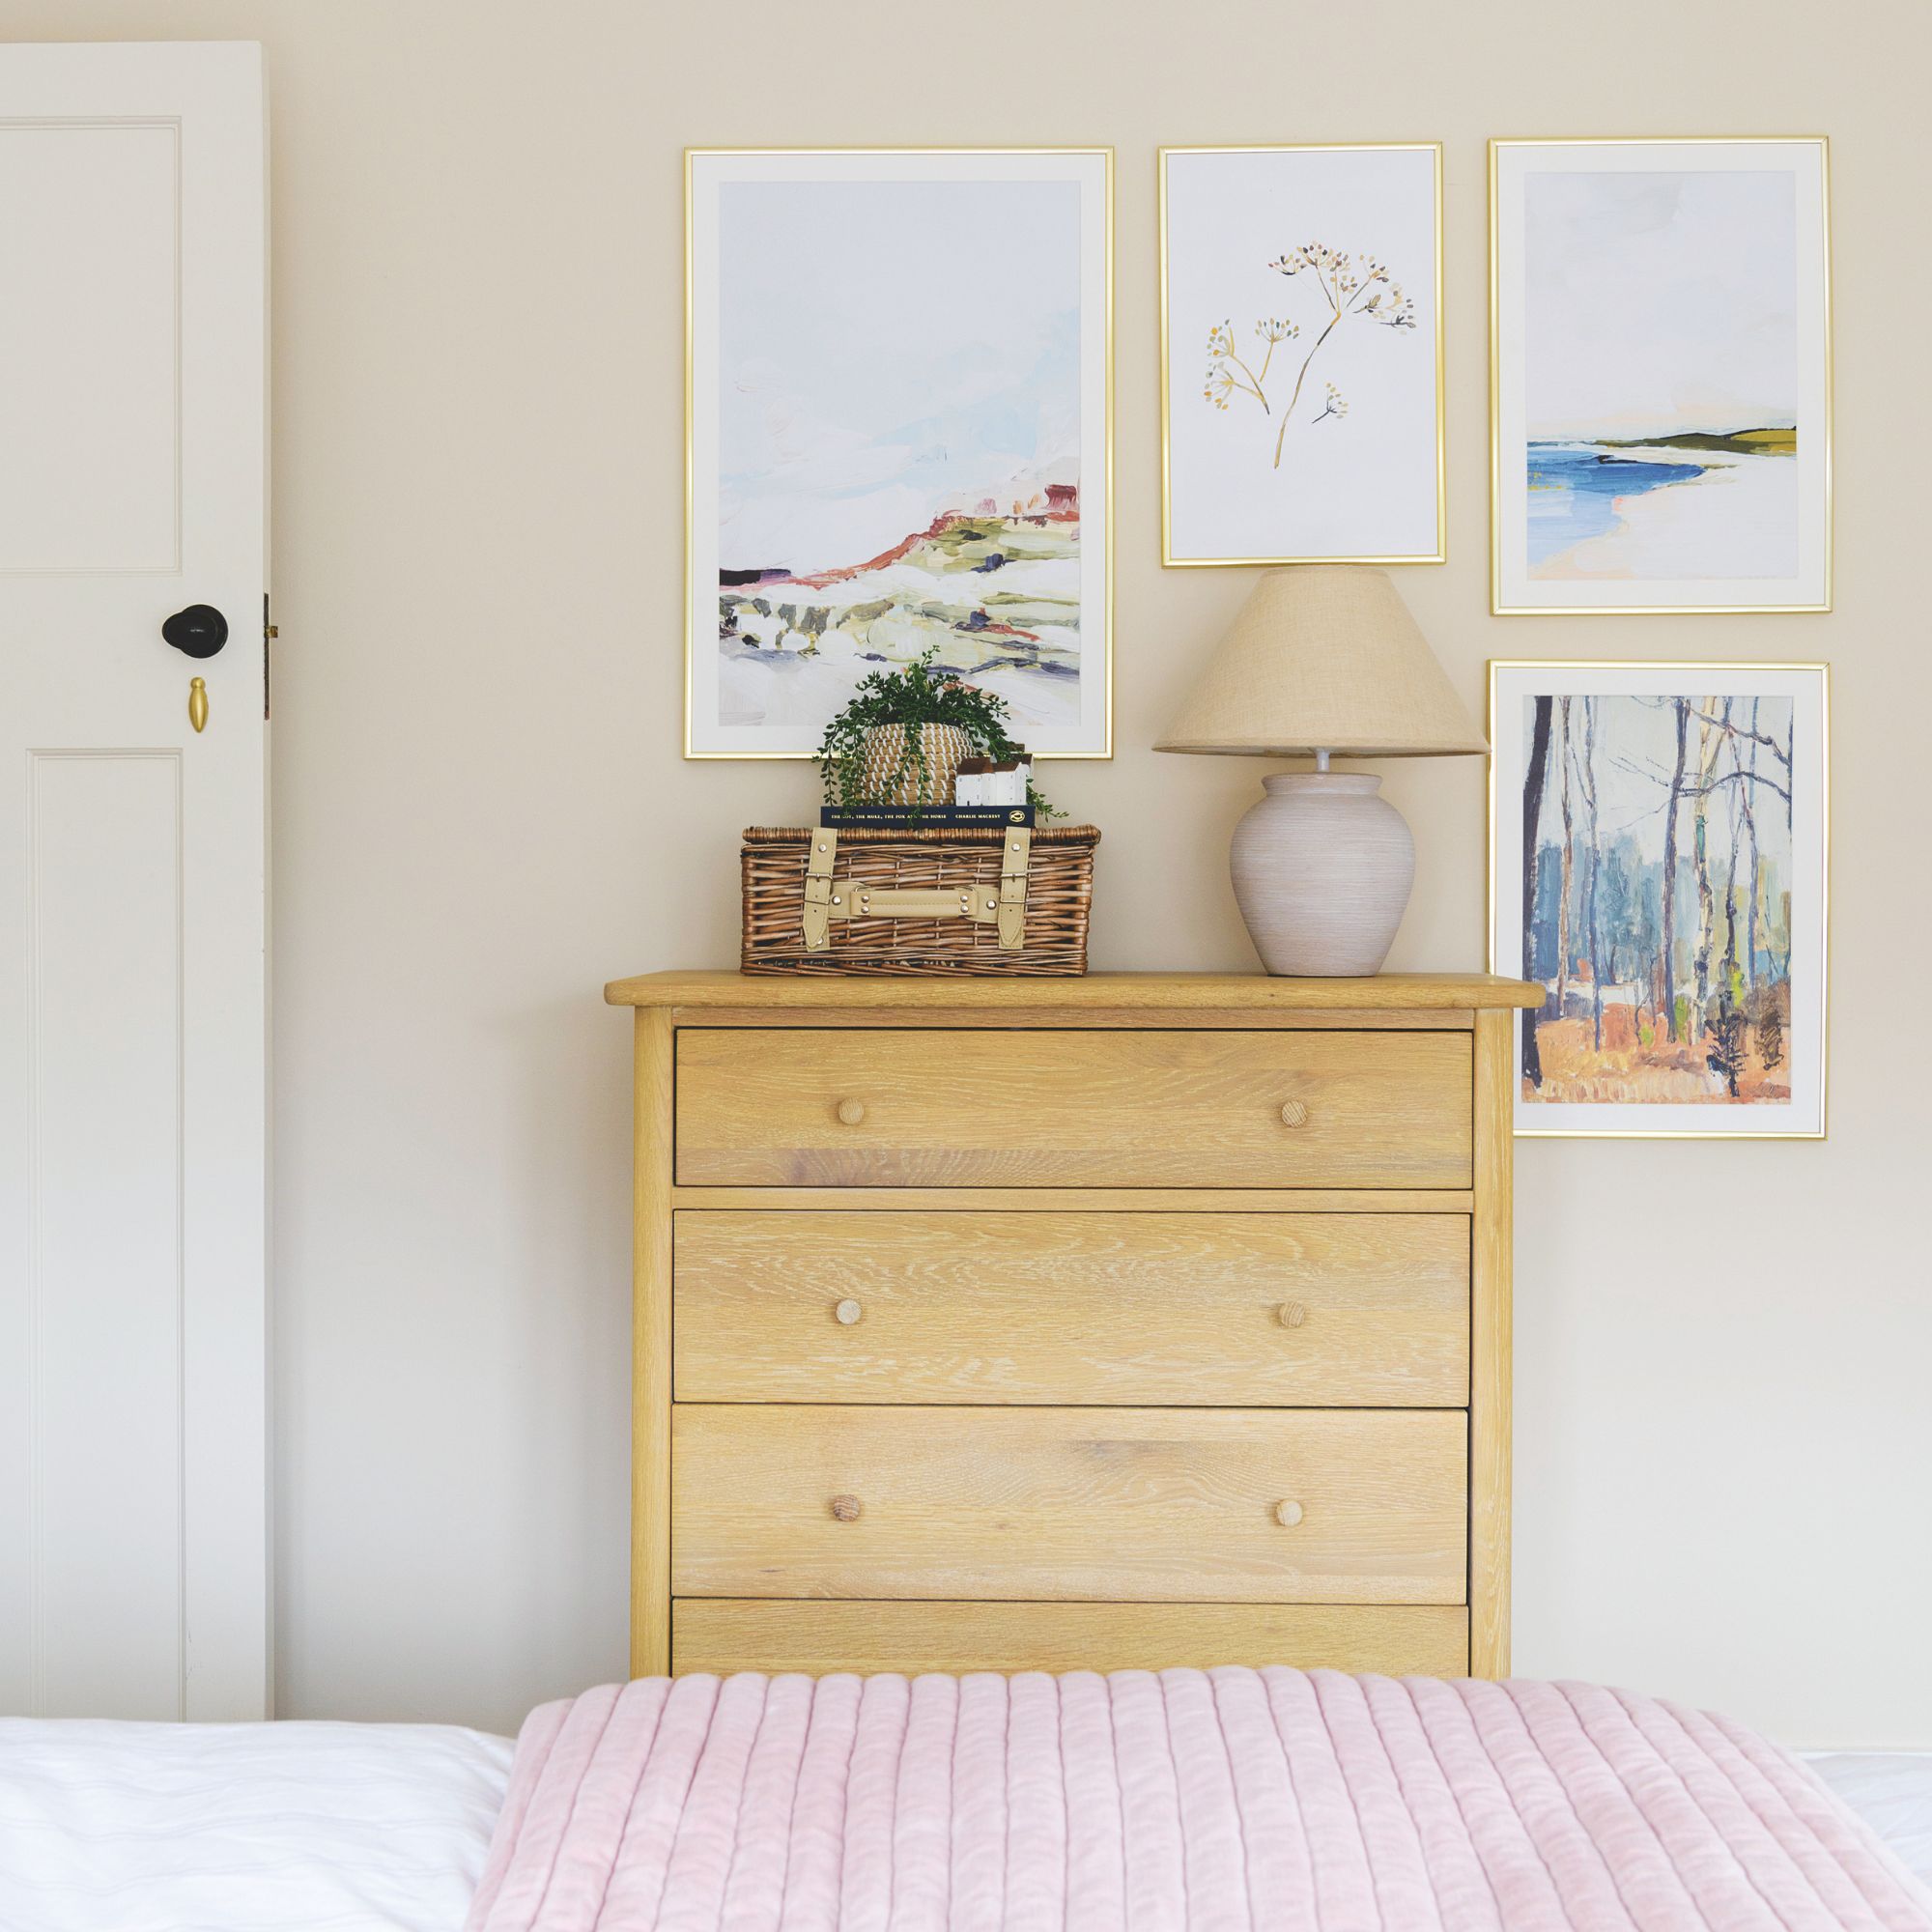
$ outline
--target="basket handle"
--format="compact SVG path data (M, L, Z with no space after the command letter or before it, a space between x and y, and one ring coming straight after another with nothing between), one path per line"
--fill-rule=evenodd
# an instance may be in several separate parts
M852 879L835 881L833 918L864 919L880 917L966 918L988 923L997 918L997 901L985 888L893 888L873 886Z
M806 952L821 952L829 949L831 921L876 918L964 918L977 923L998 923L1000 950L1020 950L1024 944L1024 921L1031 827L1009 827L1003 845L1001 882L996 895L989 887L941 888L903 888L876 886L855 878L833 878L838 842L837 829L821 828L812 835L801 914Z

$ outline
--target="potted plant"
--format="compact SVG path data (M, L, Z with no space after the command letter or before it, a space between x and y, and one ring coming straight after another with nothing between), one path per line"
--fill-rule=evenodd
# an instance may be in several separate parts
M866 805L905 806L909 822L916 823L923 808L952 803L960 759L975 754L1005 761L1023 753L1007 730L1008 707L1004 700L935 668L936 645L901 669L870 673L861 681L852 699L827 724L818 753L829 803L844 813ZM1029 783L1029 799L1040 820L1059 814Z

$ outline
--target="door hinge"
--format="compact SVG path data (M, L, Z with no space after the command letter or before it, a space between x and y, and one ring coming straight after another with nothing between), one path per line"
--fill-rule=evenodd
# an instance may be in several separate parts
M264 704L265 721L271 717L271 664L270 643L278 637L278 627L270 620L270 594L265 593L263 599Z

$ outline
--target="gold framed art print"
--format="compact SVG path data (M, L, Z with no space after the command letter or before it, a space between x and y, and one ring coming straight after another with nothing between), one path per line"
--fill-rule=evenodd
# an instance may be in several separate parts
M1446 556L1440 228L1442 158L1439 143L1163 148L1159 154L1163 562L1171 566L1440 563Z
M1074 148L695 150L686 155L687 383L686 755L811 757L824 726L867 674L919 661L1006 700L1012 736L1042 756L1111 756L1112 150Z
M1496 614L1558 614L1825 611L1832 603L1832 409L1828 150L1823 138L1501 140L1490 144L1492 608Z
M1514 1125L1536 1136L1822 1138L1826 1129L1829 928L1829 668L1821 664L1505 661L1490 664L1490 922L1492 968L1546 986L1544 1006L1520 1015Z

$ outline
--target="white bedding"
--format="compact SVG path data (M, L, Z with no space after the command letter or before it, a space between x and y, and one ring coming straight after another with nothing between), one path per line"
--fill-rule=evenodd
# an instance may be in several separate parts
M0 1926L7 1932L461 1932L507 1784L511 1742L457 1727L313 1722L204 1726L85 1720L0 1719Z
M300 1722L210 1726L0 1719L0 1928L5 1932L461 1932L508 1780L510 1741L450 1726ZM1869 1823L1911 1871L1932 1885L1932 1752L1804 1753L1815 1773Z
M1932 1751L1799 1752L1810 1769L1851 1808L1859 1813L1907 1868L1932 1889Z

